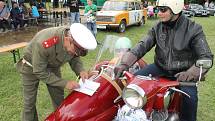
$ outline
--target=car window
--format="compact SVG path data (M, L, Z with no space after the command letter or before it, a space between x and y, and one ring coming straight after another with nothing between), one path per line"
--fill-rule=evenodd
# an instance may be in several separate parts
M123 1L106 1L102 9L102 10L107 11L116 11L127 10L128 4L127 2Z
M190 4L190 8L193 9L197 9L198 7L198 5L194 4Z
M136 2L135 5L136 6L136 10L140 10L141 8L140 4Z
M135 6L134 2L130 2L129 7L130 8L133 10L135 10Z

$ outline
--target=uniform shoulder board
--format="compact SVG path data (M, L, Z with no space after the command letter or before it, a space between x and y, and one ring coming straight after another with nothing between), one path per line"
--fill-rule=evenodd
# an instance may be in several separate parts
M57 36L53 36L55 37L52 37L44 41L43 42L42 44L44 48L48 48L51 47L59 42L59 37Z

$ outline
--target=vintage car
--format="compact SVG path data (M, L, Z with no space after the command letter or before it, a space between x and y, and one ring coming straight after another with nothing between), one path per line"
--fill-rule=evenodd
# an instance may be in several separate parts
M194 16L194 13L191 11L184 9L183 8L182 12L185 16L190 17Z
M208 10L211 16L215 16L215 7L207 7L204 9Z
M208 10L204 9L202 5L196 4L190 4L188 9L186 10L191 11L194 13L194 16L206 16L206 17L210 16L210 12Z
M146 9L142 9L141 4L141 2L139 2L132 0L111 0L105 2L101 10L97 12L97 28L99 29L116 28L118 32L123 33L121 32L125 32L127 26L133 25L136 24L141 26L146 23L145 22L147 18L147 11Z

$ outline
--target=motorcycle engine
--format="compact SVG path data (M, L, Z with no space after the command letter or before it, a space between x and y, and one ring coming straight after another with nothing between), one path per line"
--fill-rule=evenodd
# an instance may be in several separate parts
M165 121L168 117L168 110L160 111L158 111L154 110L151 115L153 121Z
M152 120L148 120L146 115L145 111L144 111L141 109L131 109L129 106L125 105L120 109L119 108L117 115L113 121L150 121Z

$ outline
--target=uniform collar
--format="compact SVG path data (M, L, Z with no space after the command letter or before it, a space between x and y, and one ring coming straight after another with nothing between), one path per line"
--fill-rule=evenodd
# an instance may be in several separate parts
M185 18L185 17L182 13L177 20L175 27L177 29L179 26L180 28L180 25L184 22Z

